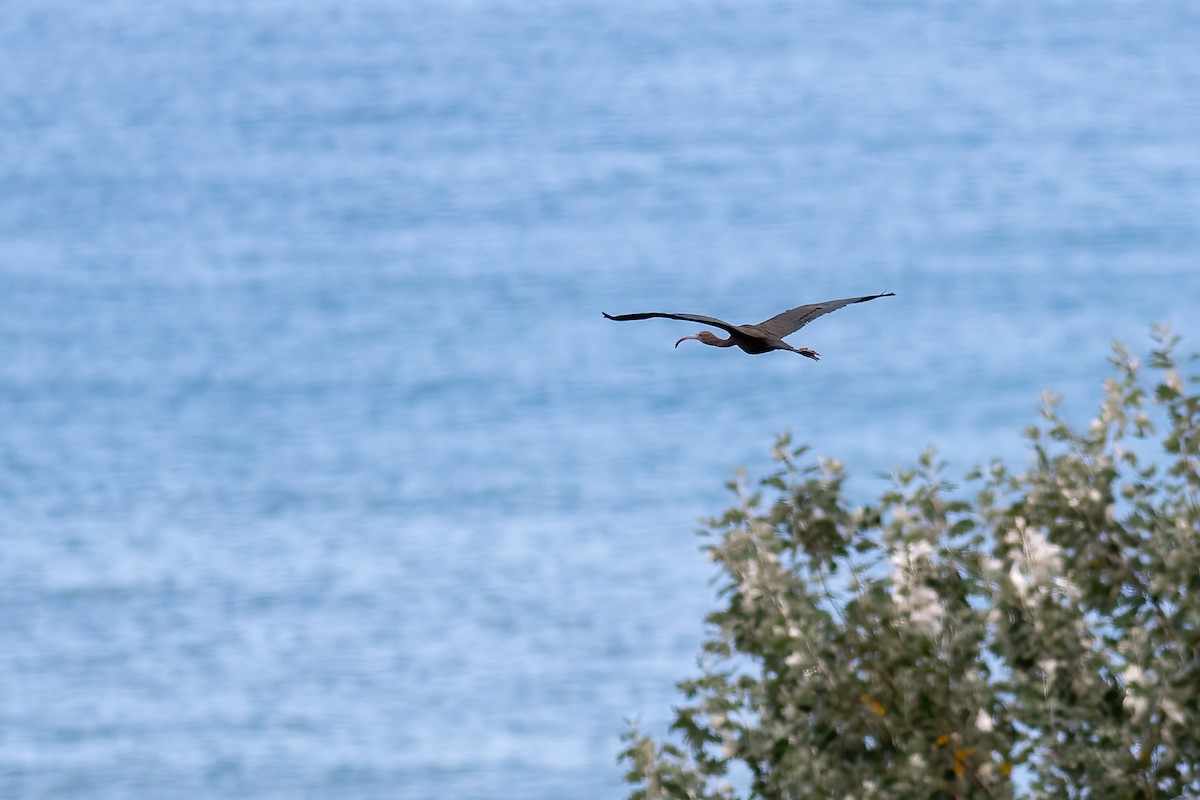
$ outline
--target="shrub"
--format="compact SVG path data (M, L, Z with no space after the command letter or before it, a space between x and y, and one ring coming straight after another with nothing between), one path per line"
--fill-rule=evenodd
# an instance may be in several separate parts
M737 504L706 525L706 551L719 567L720 607L708 617L712 637L703 644L699 677L678 684L686 702L674 714L674 740L660 743L632 727L623 756L635 799L763 797L767 798L894 797L998 798L1015 796L1159 798L1200 795L1200 398L1173 355L1178 339L1157 328L1147 371L1117 343L1099 414L1081 431L1063 420L1054 397L1045 397L1041 422L1025 432L1033 455L1027 469L1015 473L996 459L968 475L961 489L942 479L944 465L926 451L915 468L894 473L891 488L871 504L855 508L844 494L845 471L838 461L813 458L781 437L773 453L778 469L750 490L741 479L730 484Z

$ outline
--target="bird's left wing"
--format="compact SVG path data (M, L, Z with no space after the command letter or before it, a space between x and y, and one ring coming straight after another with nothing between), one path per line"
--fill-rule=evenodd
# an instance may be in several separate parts
M782 338L794 332L820 316L830 313L850 304L864 302L886 296L894 296L894 293L889 292L873 295L839 299L804 305L785 311L754 326L756 328L775 337Z
M739 332L735 326L716 318L703 315L691 314L681 314L658 312L651 312L620 315L611 315L602 311L604 317L611 320L622 321L642 320L652 318L663 318L694 322L720 328L731 334Z

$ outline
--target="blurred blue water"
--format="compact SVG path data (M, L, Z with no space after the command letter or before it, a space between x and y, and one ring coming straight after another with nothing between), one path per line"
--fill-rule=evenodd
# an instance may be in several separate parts
M616 755L625 716L661 727L675 696L671 683L689 673L712 592L692 528L727 503L721 484L739 463L761 470L773 435L784 430L847 463L859 492L877 487L872 476L937 443L958 474L989 455L1023 458L1014 432L1031 420L1040 389L1062 391L1086 414L1113 336L1143 345L1150 322L1173 323L1197 350L1200 289L1200 9L1186 1L1095 6L1061 0L985 3L547 2L198 2L10 0L0 18L0 790L3 798L590 798L622 795ZM754 322L796 303L887 290L899 296L837 312L793 338L823 353L820 365L784 353L759 357L671 343L695 327L663 321L614 326L599 313L676 309Z

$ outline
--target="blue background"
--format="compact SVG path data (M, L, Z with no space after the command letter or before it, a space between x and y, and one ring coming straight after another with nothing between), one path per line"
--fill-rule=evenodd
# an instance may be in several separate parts
M780 431L844 461L863 500L884 484L875 473L911 463L924 445L937 445L957 476L992 455L1023 463L1018 431L1033 420L1040 390L1065 392L1070 413L1087 420L1114 336L1145 350L1150 323L1171 323L1200 350L1200 7L1191 2L678 2L632 0L199 2L8 0L0 17L0 796L7 798L598 798L625 794L615 758L627 716L661 732L696 652L713 592L693 528L729 503L722 484L739 464L760 472ZM844 309L793 336L823 361L670 344L697 327L667 320L614 325L599 312L690 311L751 323L799 303L891 290L898 296Z

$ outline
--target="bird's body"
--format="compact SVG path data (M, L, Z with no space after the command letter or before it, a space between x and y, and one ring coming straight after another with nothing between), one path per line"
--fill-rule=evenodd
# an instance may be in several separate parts
M720 328L730 335L725 340L708 331L685 337L676 342L676 346L688 339L695 339L707 345L718 347L737 347L751 355L761 354L775 350L785 350L797 353L817 361L819 357L816 352L807 348L795 348L782 339L817 318L850 304L864 302L886 296L894 296L893 292L828 301L800 306L783 312L758 324L733 325L716 318L702 315L653 312L619 315L603 314L606 318L617 321L627 321L654 318L666 318L700 323Z

